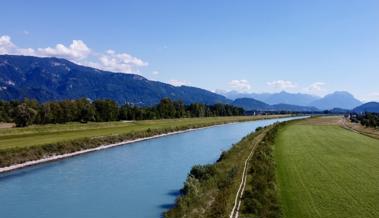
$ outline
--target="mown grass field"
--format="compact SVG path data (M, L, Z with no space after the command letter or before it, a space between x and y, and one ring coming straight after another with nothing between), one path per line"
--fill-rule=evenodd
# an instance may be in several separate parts
M307 121L294 122L280 129L276 138L274 155L277 163L277 176L279 187L280 201L285 218L313 218L317 217L328 218L370 218L379 217L379 140L362 135L342 128L335 123L336 118L314 118Z
M274 118L279 116L241 116L239 117L220 117L198 118L173 119L159 120L152 120L129 122L116 122L94 123L83 124L79 123L58 124L46 125L37 125L24 128L6 128L0 129L0 150L16 147L25 147L37 145L47 144L88 137L98 137L122 134L133 132L145 131L149 129L154 130L177 127L181 128L186 126L211 125L233 122L237 122L254 120L268 118Z

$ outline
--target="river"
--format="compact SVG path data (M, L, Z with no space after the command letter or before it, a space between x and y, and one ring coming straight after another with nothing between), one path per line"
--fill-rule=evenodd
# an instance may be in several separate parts
M90 153L53 162L38 165L6 173L0 174L0 217L5 218L138 218L152 218L160 217L162 213L173 205L187 175L193 165L212 163L216 161L222 151L230 148L233 143L237 143L241 138L259 127L268 125L278 121L285 121L293 118L276 119L227 124L139 142Z

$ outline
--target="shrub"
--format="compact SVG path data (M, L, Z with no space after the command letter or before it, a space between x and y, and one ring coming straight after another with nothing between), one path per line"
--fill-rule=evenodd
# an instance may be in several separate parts
M215 175L215 169L213 165L209 164L210 165L197 165L193 166L193 167L188 175L199 180L200 181L206 180Z

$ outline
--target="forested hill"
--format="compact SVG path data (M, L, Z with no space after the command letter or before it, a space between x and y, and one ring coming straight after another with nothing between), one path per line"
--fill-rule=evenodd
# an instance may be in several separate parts
M53 100L88 98L93 100L98 99L112 99L121 105L126 103L130 103L142 106L151 106L157 104L162 98L169 98L175 100L182 100L185 104L196 103L210 104L223 103L230 103L231 101L221 95L202 89L193 87L183 86L178 87L155 81L151 81L141 76L133 74L117 73L109 72L78 65L64 59L54 58L44 58L28 56L0 55L0 99L7 100L24 99L22 98L36 99L41 102L45 102Z

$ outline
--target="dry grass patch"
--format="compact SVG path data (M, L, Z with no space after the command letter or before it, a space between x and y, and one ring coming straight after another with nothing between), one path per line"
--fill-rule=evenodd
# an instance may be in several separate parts
M319 116L317 117L313 117L309 119L304 119L297 122L296 121L296 125L316 125L318 126L323 125L327 126L332 125L338 125L338 123L342 118L342 116Z

